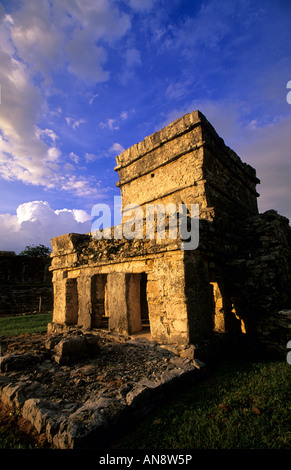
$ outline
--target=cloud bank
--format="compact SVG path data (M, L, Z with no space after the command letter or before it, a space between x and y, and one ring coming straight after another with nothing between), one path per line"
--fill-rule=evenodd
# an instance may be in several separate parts
M91 216L84 211L75 209L70 210L66 209L57 210L53 210L46 201L33 201L19 205L15 215L9 214L0 214L0 251L14 251L18 253L24 249L26 245L35 245L42 244L49 247L51 246L51 238L68 233L89 233L91 230Z
M59 83L56 79L56 74L66 83L74 79L88 86L109 80L111 74L106 70L107 50L127 32L131 25L130 16L120 11L111 0L88 0L84 2L77 0L37 0L26 0L15 7L15 3L11 2L11 12L5 14L2 7L0 14L0 61L1 65L0 78L2 100L0 108L0 177L7 181L20 181L26 184L38 185L48 189L59 189L82 196L80 187L88 187L84 195L97 194L93 183L84 176L80 178L73 174L74 166L65 166L64 162L67 156L62 152L62 140L54 129L43 126L42 122L50 114L48 101L51 96L64 93L66 89L59 89ZM80 125L86 123L85 119L68 116L64 118L68 126L77 132ZM69 182L64 184L64 176ZM58 107L58 116L62 112Z

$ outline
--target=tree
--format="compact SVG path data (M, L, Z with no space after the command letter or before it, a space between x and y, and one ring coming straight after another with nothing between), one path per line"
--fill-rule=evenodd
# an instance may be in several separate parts
M51 249L41 244L35 246L34 245L26 246L24 250L19 253L19 255L24 256L34 257L41 256L49 256L51 252Z

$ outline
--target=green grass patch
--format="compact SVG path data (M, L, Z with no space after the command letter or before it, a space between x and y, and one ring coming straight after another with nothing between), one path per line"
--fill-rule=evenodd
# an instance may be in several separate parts
M37 333L46 332L48 323L52 321L52 314L42 313L44 314L39 314L31 315L7 317L0 318L0 336L4 337L7 336L15 336L26 333Z
M43 436L39 436L37 432L30 423L27 422L22 418L20 410L13 410L0 403L0 449L31 449L47 447L46 441Z
M131 449L289 449L291 444L290 399L291 367L287 362L273 361L269 362L251 362L235 364L225 364L221 366L212 374L174 400L164 405L140 424L135 431L126 437L117 447Z

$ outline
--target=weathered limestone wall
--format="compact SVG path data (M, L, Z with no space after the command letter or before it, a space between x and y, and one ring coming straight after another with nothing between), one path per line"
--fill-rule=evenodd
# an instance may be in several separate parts
M249 335L254 337L257 341L278 349L285 351L287 342L290 338L291 318L290 314L291 298L291 229L288 219L280 215L275 211L271 210L247 220L241 228L242 234L242 243L237 257L229 262L227 269L230 287L238 315L243 319L246 331Z
M146 204L187 204L189 211L191 204L199 204L199 247L193 250L181 251L181 239L169 240L146 239L144 224L134 240L112 238L97 240L91 235L68 234L52 240L53 250L52 265L55 299L53 322L77 324L83 328L102 327L108 322L110 330L126 335L138 332L142 326L143 316L147 312L152 338L164 343L198 343L213 336L213 332L235 336L256 334L256 338L283 343L278 331L286 331L290 315L291 291L291 236L288 221L272 211L262 215L258 215L256 186L259 182L254 169L245 163L226 145L200 111L194 111L128 149L116 158L123 208L129 204L142 206L144 218ZM131 216L129 212L123 214L123 226Z
M185 253L185 268L186 288L188 319L190 341L194 343L211 336L213 329L213 300L208 268L208 264L199 251L194 250Z
M258 213L256 185L259 181L256 177L255 170L241 160L232 150L227 147L204 116L198 110L184 116L165 128L146 138L141 142L131 147L117 157L117 165L115 169L119 175L119 186L121 190L123 208L128 204L137 204L143 206L148 203L178 204L182 203L187 204L190 209L191 204L199 204L201 218L213 220L214 216L222 218L229 217L239 219Z
M188 317L185 292L184 252L177 249L180 244L180 240L159 246L155 241L148 240L148 251L141 252L140 248L144 240L97 240L86 235L69 234L52 240L54 249L52 258L53 278L55 292L54 323L68 323L74 316L78 325L87 328L104 326L103 312L108 314L109 329L120 334L132 334L141 330L141 272L147 276L146 289L146 295L150 329L152 338L166 343L171 342L185 343L189 342ZM77 306L78 311L77 316L71 313L73 303ZM102 248L106 244L107 254L101 259L97 255L105 252ZM128 245L124 252L124 242ZM175 245L177 250L169 249ZM71 295L73 302L68 301ZM69 284L75 279L75 284Z
M243 163L236 153L224 144L224 141L220 138L211 124L204 118L202 121L202 134L204 143L203 176L205 183L205 191L207 200L209 205L215 207L216 213L216 217L230 218L238 220L258 213L257 202L257 198L259 195L256 190L256 185L260 182L256 175L256 171L249 164Z

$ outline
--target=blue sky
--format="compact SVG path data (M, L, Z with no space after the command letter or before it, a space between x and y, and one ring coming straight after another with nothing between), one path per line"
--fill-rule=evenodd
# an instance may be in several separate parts
M262 184L258 185L260 213L272 208L291 219L290 183L291 179L291 106L287 101L287 84L291 77L291 2L287 0L117 0L11 0L0 3L0 76L1 93L0 116L0 250L21 250L28 244L49 244L51 237L70 232L89 232L91 227L90 212L95 203L112 204L119 191L115 184L119 178L114 170L116 155L181 116L196 109L202 111L228 145L246 162L255 167Z

